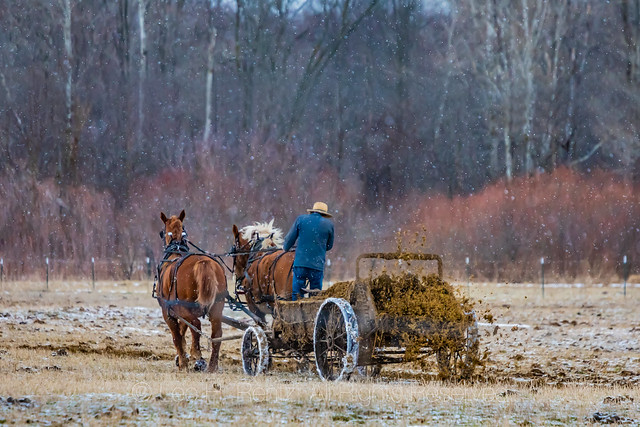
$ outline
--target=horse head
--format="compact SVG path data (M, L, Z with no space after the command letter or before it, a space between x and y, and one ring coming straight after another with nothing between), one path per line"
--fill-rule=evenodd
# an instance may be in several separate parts
M262 223L256 222L252 225L246 226L240 229L234 224L233 227L234 241L234 245L231 252L234 254L234 271L237 277L242 277L252 254L264 249L281 248L284 240L281 230L273 226L273 219L268 223Z
M164 224L164 229L160 233L161 238L163 238L165 246L166 247L170 246L173 242L180 243L186 239L187 234L182 223L185 217L185 212L183 209L179 215L180 216L173 215L169 218L161 211L161 218Z
M248 262L249 256L253 243L248 239L244 237L242 233L235 224L233 225L234 243L231 252L234 257L234 272L237 278L243 277L244 271Z

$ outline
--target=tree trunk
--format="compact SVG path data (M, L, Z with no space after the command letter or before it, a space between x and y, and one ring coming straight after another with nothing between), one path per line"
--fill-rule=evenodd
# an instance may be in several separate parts
M146 0L138 0L138 14L139 30L140 52L139 77L138 86L138 119L136 137L136 147L138 150L142 148L144 138L143 133L145 118L145 90L146 80L147 58L146 33L145 28L146 6L147 8ZM128 155L132 157L133 152Z
M71 30L72 21L71 20L71 0L62 0L63 16L64 61L63 66L65 73L65 128L64 132L65 138L65 146L63 158L60 160L58 175L69 183L74 183L76 179L76 171L78 156L78 142L73 133L73 69L72 65L73 59L73 44Z
M633 83L640 81L640 43L637 41L640 37L640 0L621 0L621 12L623 23L623 31L625 43L627 47L627 81Z
M302 76L297 86L293 101L289 123L282 136L286 139L290 138L295 132L303 116L307 106L308 96L318 77L323 71L352 33L354 33L362 21L371 14L379 0L369 0L368 4L365 10L350 21L349 19L351 11L349 7L350 2L346 0L341 10L343 15L340 18L340 27L335 34L326 34L328 41L322 40L316 44L305 68Z
M216 42L217 32L216 28L212 26L210 42L208 48L208 60L207 67L205 113L205 125L204 136L203 138L206 143L209 139L212 131L212 117L211 119L212 105L213 79L214 77L214 51Z
M534 85L534 69L536 66L536 55L539 50L539 41L541 37L541 31L546 20L547 10L547 5L546 0L538 0L535 4L530 7L527 0L522 0L522 17L524 37L521 62L525 89L525 107L524 114L523 135L525 139L525 173L530 176L535 166L533 161L534 153L534 144L532 132L532 128L533 116L535 112L536 94L536 89Z
M509 131L510 127L510 120L508 112L505 118L505 123L503 129L503 136L505 151L505 173L507 180L507 182L511 182L513 177L513 165L512 148L512 144Z
M492 129L490 133L491 140L490 159L491 176L496 177L500 175L499 158L498 154L499 148L499 139L496 130Z
M253 76L255 68L253 60L251 48L247 39L250 37L250 27L251 22L254 18L248 9L245 0L236 0L235 31L235 60L236 70L242 89L242 115L240 123L240 131L247 132L250 128L253 121L254 76ZM246 153L248 155L249 145L246 145Z
M118 4L117 27L117 31L118 37L115 46L120 63L120 69L123 81L127 81L129 74L130 46L129 15L129 0L119 0Z
M450 26L449 24L447 39L447 46L446 63L450 64L447 69L442 90L442 94L435 120L434 126L433 147L440 147L440 137L442 124L445 113L445 107L447 103L450 82L453 69L452 62L453 52L453 42L452 42L456 24L456 17L454 13ZM496 166L497 164L497 152L496 154Z
M548 170L555 169L557 160L557 139L553 136L557 132L554 121L556 110L555 106L558 98L558 85L561 71L560 64L560 54L567 28L567 1L565 0L555 5L555 24L552 39L549 47L551 54L545 53L546 71L550 93L549 105L546 118L545 131L542 137L541 148L541 158L545 160L544 167Z

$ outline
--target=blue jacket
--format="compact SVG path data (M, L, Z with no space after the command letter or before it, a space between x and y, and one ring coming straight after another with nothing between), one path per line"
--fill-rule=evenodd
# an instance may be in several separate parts
M333 246L334 238L334 227L332 222L318 213L313 213L299 216L287 234L285 238L283 249L287 251L298 241L293 267L304 267L319 270L324 270L326 252L330 250Z

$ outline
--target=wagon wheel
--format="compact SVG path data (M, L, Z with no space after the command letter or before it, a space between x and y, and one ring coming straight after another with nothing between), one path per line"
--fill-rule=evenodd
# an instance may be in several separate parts
M474 310L469 313L466 313L471 321L466 330L466 337L464 351L461 362L461 374L462 378L468 378L472 375L476 365L479 360L479 337L477 317Z
M373 365L357 366L356 370L360 376L371 379L379 377L382 368L380 364L377 364Z
M317 370L322 380L340 380L344 378L348 378L356 366L359 348L358 341L358 326L356 317L351 306L346 300L339 298L328 298L323 303L317 313L314 328L314 350Z
M464 379L471 377L479 358L479 350L478 327L477 319L474 311L466 313L469 317L470 323L464 331L464 340L461 347L457 349L453 349L449 347L441 347L436 350L436 356L440 378L447 379L454 375L459 378Z
M269 359L268 339L263 329L258 326L251 326L246 329L243 337L241 349L243 370L247 375L254 376L266 371L269 364Z
M452 376L452 371L455 370L455 366L451 367L452 354L452 350L447 346L436 349L436 358L438 367L439 377L442 379L448 379Z

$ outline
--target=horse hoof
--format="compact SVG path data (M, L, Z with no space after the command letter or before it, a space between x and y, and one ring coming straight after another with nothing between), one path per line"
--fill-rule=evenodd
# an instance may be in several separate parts
M177 354L175 357L175 363L177 367L180 367L180 362L179 357ZM186 355L185 358L187 365L189 361L189 355Z
M206 370L207 369L207 365L206 361L202 358L201 358L196 361L194 366L194 370L198 372L202 372Z

